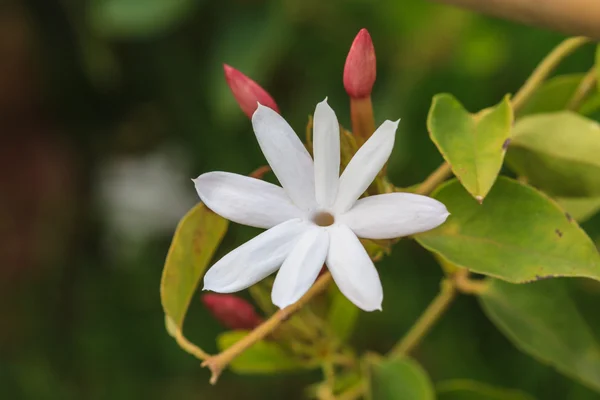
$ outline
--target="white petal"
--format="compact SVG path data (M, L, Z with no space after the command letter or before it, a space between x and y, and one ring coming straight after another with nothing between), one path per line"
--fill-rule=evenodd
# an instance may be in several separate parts
M209 269L204 278L204 289L222 293L229 293L242 290L263 279L278 269L292 249L299 238L309 225L300 219L293 219L285 222L266 231L227 254Z
M276 112L269 108L259 104L252 118L253 127L259 144L268 162L283 188L294 203L303 210L315 209L314 172L313 162L308 152L289 124Z
M216 213L229 220L245 225L261 228L270 228L287 220L302 217L302 211L295 206L282 188L267 182L253 178L225 172L210 172L202 175L194 180L197 192L206 206Z
M316 279L325 261L329 244L329 236L326 230L322 228L313 227L304 233L283 263L275 279L272 291L272 302L281 309L294 303L300 299L312 285Z
M360 308L366 311L381 310L381 304L383 297L383 292L379 276L375 267L364 248L354 233L346 225L336 225L329 228L330 240L330 246L326 262L329 270L340 290L347 298Z
M317 105L314 115L313 144L315 183L316 201L323 208L330 207L334 201L337 193L338 188L340 161L340 140L339 125L335 113L328 104L326 99Z
M429 197L408 193L392 193L372 196L358 200L348 212L338 217L339 222L346 225L359 237L373 239L387 239L410 235L430 230L442 224L447 218L449 214L443 203Z
M345 169L340 179L336 201L334 205L334 210L338 213L342 213L348 210L360 196L364 193L387 161L393 148L395 138L395 134L399 121L394 122L390 121L385 121L362 146L357 152Z

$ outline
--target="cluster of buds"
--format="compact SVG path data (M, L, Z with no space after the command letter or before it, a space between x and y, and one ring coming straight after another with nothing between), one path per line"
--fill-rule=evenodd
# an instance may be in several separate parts
M243 298L229 294L210 293L202 295L202 301L205 306L218 321L225 327L232 330L251 330L255 328L263 322L263 318L258 315L253 305Z
M362 29L355 38L348 53L343 74L343 85L350 98L353 133L362 141L366 141L374 131L374 124L371 100L371 92L376 79L376 59L374 47L370 34L366 29ZM277 105L269 93L253 80L236 69L228 65L224 65L224 69L226 81L243 112L251 118L259 103L279 112Z

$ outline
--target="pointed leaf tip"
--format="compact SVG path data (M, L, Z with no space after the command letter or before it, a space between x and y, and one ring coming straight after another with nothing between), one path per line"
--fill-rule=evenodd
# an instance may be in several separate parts
M513 118L513 112L507 96L497 105L474 114L469 113L457 99L448 94L439 94L434 96L427 120L427 126L432 140L444 158L450 165L453 172L467 190L480 204L491 189L501 169L509 140Z

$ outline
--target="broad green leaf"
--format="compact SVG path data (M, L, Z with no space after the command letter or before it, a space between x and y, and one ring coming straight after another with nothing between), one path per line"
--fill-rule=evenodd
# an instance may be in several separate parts
M488 193L494 183L502 165L513 119L512 109L507 95L498 105L475 114L469 114L455 98L448 94L439 94L434 97L428 118L427 125L432 140L436 145L446 161L450 164L454 173L471 195L481 202Z
M436 384L437 399L440 400L535 400L530 395L518 390L495 387L484 383L466 379L455 379L440 382Z
M520 283L550 276L579 276L600 280L600 257L594 244L574 220L565 214L556 203L535 189L505 177L499 177L494 187L482 205L473 200L456 179L443 184L432 196L445 204L451 214L447 221L437 229L414 236L420 244L452 263L476 272L516 283Z
M369 387L368 398L371 400L432 400L435 398L433 386L429 377L426 372L418 363L413 360L408 358L396 359L386 359L372 356L365 359L367 371L369 378Z
M584 197L582 198L557 198L556 200L561 207L578 222L584 222L595 214L600 210L600 197Z
M290 371L305 368L305 365L297 359L290 353L287 352L275 342L263 340L256 343L250 347L233 360L230 365L232 370L238 373L245 374L272 374ZM220 351L227 349L247 335L248 331L229 331L218 336L217 340L217 344Z
M491 281L488 289L480 295L480 301L485 312L491 320L513 343L517 348L544 363L552 365L559 371L575 379L600 392L600 345L592 333L588 325L571 299L561 280L553 279L522 285L515 285L496 280Z
M193 295L214 253L226 232L228 225L228 221L209 210L200 202L186 214L180 222L174 235L166 260L162 275L160 291L162 304L165 314L165 319L167 330L177 341L180 346L185 350L196 356L207 356L204 352L186 340L182 333L184 319Z
M197 0L93 0L89 7L89 18L94 31L102 36L121 38L133 38L149 36L162 33L176 25L191 15L193 10L198 4Z
M352 333L360 312L360 310L342 294L336 285L331 285L329 290L330 302L330 306L327 319L330 327L341 341L346 341Z
M580 83L583 78L584 74L572 74L568 75L563 75L552 78L547 81L538 88L516 114L517 118L532 114L554 112L564 110L568 105Z
M532 185L540 188L546 192L556 196L567 197L587 197L600 195L600 156L600 125L592 120L568 111L554 113L538 114L520 119L514 126L510 147L507 156L507 163L519 174L525 176Z

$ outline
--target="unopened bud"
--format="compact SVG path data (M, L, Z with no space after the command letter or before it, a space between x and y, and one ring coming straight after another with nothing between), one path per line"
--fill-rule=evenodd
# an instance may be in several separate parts
M346 91L351 98L362 98L370 96L376 77L376 58L373 43L369 32L363 28L358 33L353 42L347 57L344 69L343 82Z
M277 105L269 93L254 81L236 69L224 63L224 69L226 81L243 112L250 118L256 110L259 103L272 109L279 113Z
M205 306L220 323L228 329L237 330L251 330L262 323L263 319L257 314L254 308L249 302L242 298L234 295L226 294L219 294L211 293L202 295L202 300Z

